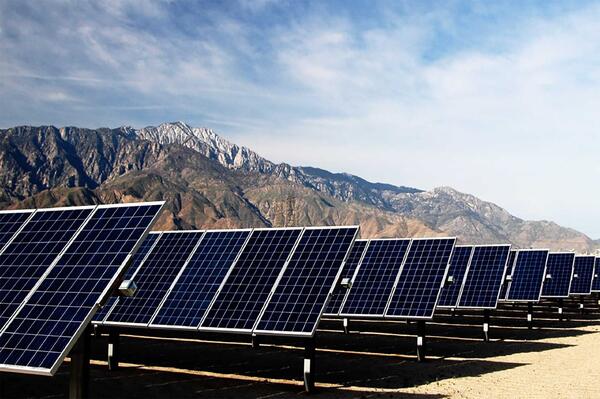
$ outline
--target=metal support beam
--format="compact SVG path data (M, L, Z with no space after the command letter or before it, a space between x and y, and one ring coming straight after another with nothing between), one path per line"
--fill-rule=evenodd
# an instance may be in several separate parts
M119 331L116 329L110 329L108 337L108 342L107 357L108 369L111 371L117 370L119 366L119 339L120 341Z
M558 301L558 313L559 321L563 322L563 307L564 305L563 300L561 297Z
M426 348L425 335L425 327L426 325L424 320L418 320L417 323L417 361L422 362L426 360L426 356L425 352Z
M252 348L255 349L259 349L260 347L260 340L258 335L253 334L251 340L252 344Z
M533 304L532 302L528 302L527 307L527 319L528 329L530 329L530 331L533 327Z
M484 342L489 342L489 334L490 314L490 309L484 309L483 331L484 338Z
M344 334L349 334L349 319L347 318L343 318L343 326Z
M71 361L70 366L70 374L69 397L71 399L81 399L89 397L89 384L91 335L92 331L89 327L86 328L76 344L71 351L70 356Z
M582 294L580 297L579 307L580 313L581 315L585 314L584 300L584 296Z
M315 390L314 373L315 375L315 343L314 338L310 338L312 339L307 339L305 343L304 360L303 374L305 391L308 393L313 393Z

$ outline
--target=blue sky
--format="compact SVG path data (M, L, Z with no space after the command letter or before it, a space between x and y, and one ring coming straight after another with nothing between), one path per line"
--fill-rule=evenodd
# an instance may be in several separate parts
M271 160L349 172L371 180L428 189L445 184L492 201L523 218L552 220L600 238L599 176L600 68L600 3L592 2L391 1L387 2L234 0L230 1L99 1L0 1L0 7L0 127L47 124L92 127L130 125L138 127L179 119L195 126L209 126L228 139L250 147Z

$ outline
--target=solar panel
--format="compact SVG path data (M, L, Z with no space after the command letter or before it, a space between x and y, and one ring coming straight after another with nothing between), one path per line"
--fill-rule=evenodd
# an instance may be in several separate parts
M594 277L592 281L592 292L600 292L600 258L596 256L595 262Z
M38 210L8 245L0 255L0 331L47 270L56 261L58 256L92 213L95 206L90 207L60 208Z
M243 230L221 230L207 231L203 237L193 255L172 287L152 322L149 327L162 327L166 328L175 327L196 329L200 323L209 305L251 233L251 229Z
M511 250L508 258L506 270L504 276L499 298L499 301L505 301L508 288L509 282L505 277L512 275L514 268L514 262L517 254L517 250Z
M255 334L283 334L299 336L312 336L315 330L343 266L345 260L358 232L358 226L352 227L340 227L306 228L297 246L273 292L254 330Z
M364 256L354 276L352 286L342 306L340 316L363 316L382 317L394 285L394 281L401 267L411 242L411 239L371 239L369 243Z
M124 272L133 252L137 249L147 230L162 207L161 202L120 205L102 205L97 207L94 213L29 298L17 312L0 335L0 369L4 370L47 375L53 375L68 352L85 329L100 304L111 291L114 284Z
M509 301L524 301L528 302L535 301L539 301L546 272L546 266L549 250L528 250L520 249L517 253L511 278L508 288L506 299Z
M571 295L587 295L591 294L592 279L593 277L595 265L595 256L575 256L573 276L569 293Z
M253 327L261 312L277 279L290 255L303 230L302 228L286 228L282 229L255 229L246 245L208 309L199 329L204 330L238 332L251 332Z
M104 324L135 325L145 326L149 323L175 279L186 263L204 233L203 231L169 231L162 234L148 255L135 273L133 278L138 288L135 297L119 298L115 305L111 310L106 318Z
M467 270L473 249L473 246L455 246L452 256L450 260L450 265L448 271L448 279L452 276L452 281L451 283L447 281L441 291L438 303L438 307L443 308L452 308L456 307Z
M473 253L466 276L464 284L460 294L458 308L494 309L497 307L499 296L505 273L510 250L510 245L494 245L486 246L474 246Z
M6 211L0 211L0 249L2 249L33 214L33 210L10 210Z
M343 267L340 277L340 281L345 278L352 279L368 244L368 240L355 240L354 244ZM327 314L337 315L341 310L341 306L348 291L346 288L342 287L338 284L333 293L331 298L328 303L325 312Z
M405 261L396 280L395 287L385 313L385 317L396 318L432 318L446 275L456 239L452 238L426 238L422 239L413 239Z
M546 274L551 278L547 278L544 283L542 293L542 297L549 298L567 298L569 295L569 290L572 278L574 266L575 254L567 252L561 253L549 253L548 257Z
M162 233L155 233L151 232L143 241L138 249L132 258L131 264L127 269L122 280L131 280L141 264ZM102 322L116 302L118 298L113 296L108 299L106 304L101 308L98 311L95 315L93 320L95 323Z

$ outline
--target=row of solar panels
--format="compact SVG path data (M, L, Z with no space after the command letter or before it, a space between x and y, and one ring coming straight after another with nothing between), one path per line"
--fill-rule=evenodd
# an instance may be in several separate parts
M53 375L62 361L124 272L132 255L143 240L162 207L163 202L122 205L108 205L0 212L0 370Z
M349 251L353 255L365 240L357 240L350 251L359 227L307 228L169 232L150 234L137 256L130 275L139 287L136 297L118 299L106 306L106 310L97 315L94 323L112 326L131 326L166 329L186 329L243 333L312 336L340 277L354 261L351 257L344 263ZM420 318L432 316L455 242L455 238L434 238L430 239L379 240L402 266L401 272L391 278L388 295L383 306L390 317L405 318ZM358 300L372 303L370 296Z

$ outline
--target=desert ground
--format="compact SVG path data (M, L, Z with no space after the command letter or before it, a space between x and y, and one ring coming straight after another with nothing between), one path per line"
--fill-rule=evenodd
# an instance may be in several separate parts
M568 320L559 321L551 302L535 306L533 329L527 329L525 305L506 305L492 313L491 342L485 343L481 340L482 313L475 311L452 314L444 312L427 325L427 361L418 363L415 358L415 324L403 322L351 321L350 334L343 334L339 320L323 320L317 333L316 374L317 392L309 396L316 398L517 398L600 398L600 313L597 300L587 300L585 314L580 315L575 301L567 304ZM163 333L161 337L151 336L148 330L122 331L120 346L120 369L108 372L106 364L106 335L94 337L92 341L90 396L101 398L217 397L225 398L295 398L305 395L302 384L303 349L298 342L270 342L253 349L247 339L236 339L224 334L207 336ZM70 367L67 360L54 378L8 374L1 374L0 398L24 397L57 398L67 396Z

